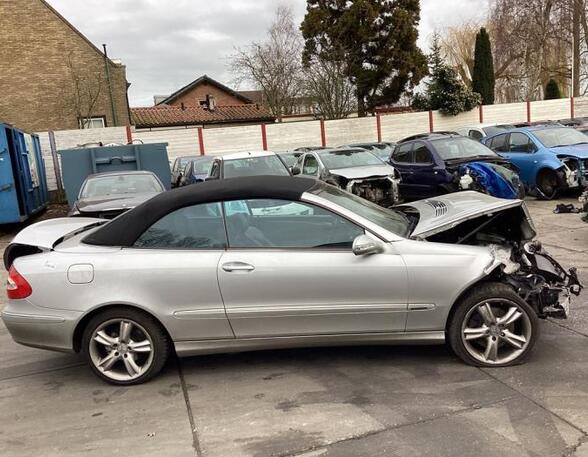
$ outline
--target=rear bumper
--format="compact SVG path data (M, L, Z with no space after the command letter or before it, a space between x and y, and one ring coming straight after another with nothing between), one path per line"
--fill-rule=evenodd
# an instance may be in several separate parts
M82 313L73 311L59 310L38 307L25 300L10 300L4 309L0 314L3 321L15 342L28 346L58 351L73 352L73 335L76 324L80 318Z

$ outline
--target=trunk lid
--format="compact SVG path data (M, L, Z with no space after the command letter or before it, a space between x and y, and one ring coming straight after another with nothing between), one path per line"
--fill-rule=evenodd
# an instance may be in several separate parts
M43 221L30 225L19 232L12 241L11 245L17 244L37 247L42 250L50 250L54 248L57 243L69 237L73 236L83 230L109 222L108 220L92 218L75 217L77 218L59 218Z

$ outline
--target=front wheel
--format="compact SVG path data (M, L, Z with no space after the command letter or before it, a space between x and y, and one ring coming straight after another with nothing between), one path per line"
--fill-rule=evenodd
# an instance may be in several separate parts
M540 198L547 200L551 200L556 197L559 189L559 185L557 175L555 171L551 170L544 170L539 173L537 180L537 188Z
M113 308L105 311L92 318L84 330L82 338L82 352L95 374L106 382L119 385L130 385L143 383L158 374L165 364L170 351L170 345L167 335L158 322L148 315L136 310L121 308Z
M488 283L480 286L468 294L457 304L448 328L448 338L452 349L463 361L471 365L483 367L500 367L513 365L521 363L531 351L537 339L539 331L538 318L533 309L507 285L499 283Z

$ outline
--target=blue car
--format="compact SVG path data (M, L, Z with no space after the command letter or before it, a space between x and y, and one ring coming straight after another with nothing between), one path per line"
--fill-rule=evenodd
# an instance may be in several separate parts
M509 160L518 168L521 179L528 189L535 192L540 198L551 199L555 197L560 190L570 188L582 188L588 184L588 138L582 133L572 128L554 124L519 128L503 133L488 137L483 140L486 145L503 157Z
M518 177L516 168L508 161L477 141L449 132L415 135L398 143L390 158L390 164L401 174L401 181L399 185L400 194L405 200L421 199L463 190L476 190L496 197L514 199L524 197L524 190Z
M205 181L209 175L214 157L208 156L199 156L201 157L192 158L186 165L180 177L180 186L183 186L197 183Z

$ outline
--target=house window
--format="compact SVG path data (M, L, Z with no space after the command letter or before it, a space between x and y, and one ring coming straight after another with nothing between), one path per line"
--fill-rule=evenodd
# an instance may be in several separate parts
M79 120L79 124L81 129L86 129L105 128L106 126L106 121L105 116L100 116L98 117L94 117L81 119Z

